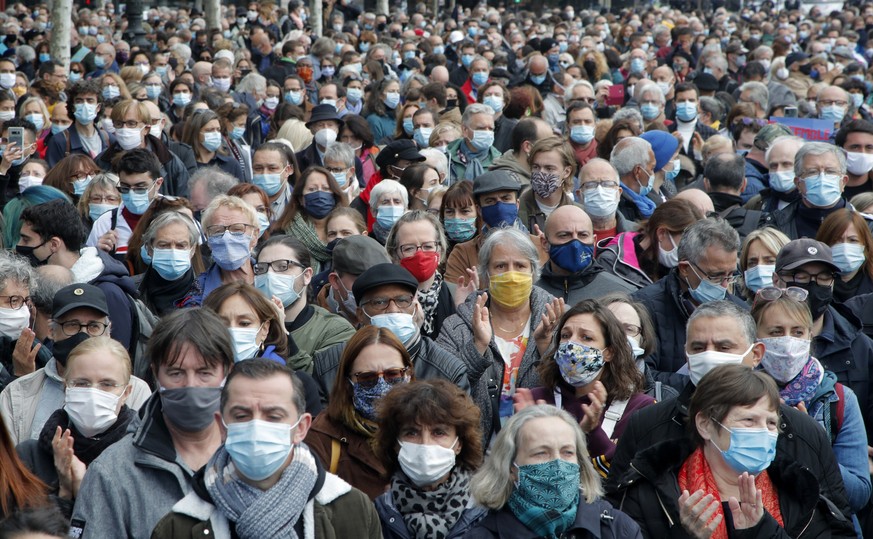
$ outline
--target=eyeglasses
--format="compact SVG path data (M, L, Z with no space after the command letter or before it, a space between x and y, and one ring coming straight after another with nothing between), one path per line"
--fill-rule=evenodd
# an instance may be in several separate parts
M821 100L817 103L823 107L832 106L836 105L837 106L844 107L848 106L848 102L843 100Z
M90 203L98 204L103 203L114 204L116 205L120 203L120 198L116 196L112 195L93 195L88 198Z
M140 122L135 120L127 120L122 122L113 122L113 126L117 129L125 128L134 129L142 126Z
M786 282L790 282L804 285L813 282L821 286L831 286L835 279L835 273L829 271L821 272L817 274L811 274L805 271L796 271L792 273L779 273L779 276Z
M626 323L622 324L624 331L627 336L636 337L640 335L642 328L639 326L632 324Z
M587 190L591 190L600 187L611 189L617 188L619 186L619 182L609 180L605 181L591 181L580 184L583 191Z
M337 174L342 173L347 171L350 167L341 168L329 167L325 167L328 171L334 174Z
M66 386L79 389L90 389L96 386L99 389L106 392L111 392L117 388L126 386L128 384L118 384L108 381L101 381L93 384L90 380L78 379L67 382Z
M123 184L119 184L118 189L121 194L129 194L131 191L139 195L147 193L155 184L153 181L152 184L146 187L145 186L139 187L131 187Z
M720 285L721 283L725 283L728 285L734 284L740 275L738 271L728 274L721 274L711 275L706 272L698 265L689 261L689 263L692 267L692 269L699 278L700 276L697 272L698 269L703 274L703 278L714 284Z
M391 386L408 380L407 373L409 369L407 366L402 368L394 368L381 371L367 371L355 373L352 376L355 383L365 389L369 389L375 387L380 379L382 379Z
M306 266L297 261L285 259L280 260L276 260L269 262L261 262L254 264L254 274L259 275L266 274L271 267L274 273L283 273L291 267L295 266L306 270Z
M238 236L243 235L250 229L254 229L254 226L246 223L236 223L229 225L212 225L206 228L206 230L208 237L219 236L223 235L224 233L228 231L233 235Z
M103 335L110 324L94 321L84 324L74 320L65 322L59 324L66 336L71 337L79 333L84 329L85 329L88 335L94 337Z
M426 252L433 252L437 250L437 241L431 241L429 242L424 242L420 244L406 244L398 246L398 252L404 257L409 257L414 255L419 250Z
M769 302L774 301L784 296L798 302L804 302L808 295L808 291L799 287L793 287L781 288L773 286L768 286L760 289L756 292L753 305L756 305L760 302Z
M385 298L383 297L370 299L361 303L361 307L368 306L375 312L384 312L392 301L396 307L402 310L408 309L412 304L414 300L414 296L410 295L402 295L391 298Z
M15 310L17 310L30 301L30 297L28 296L11 295L7 296L0 295L0 305Z

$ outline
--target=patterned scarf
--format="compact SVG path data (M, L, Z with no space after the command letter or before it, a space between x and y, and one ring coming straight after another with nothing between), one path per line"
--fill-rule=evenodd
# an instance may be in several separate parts
M467 147L466 141L462 140L458 152L459 160L466 165L464 180L472 181L477 177L485 172L482 162L489 154L490 147L475 153Z
M435 272L432 286L426 291L418 290L417 296L425 317L423 329L424 334L430 335L434 328L434 323L437 311L439 296L443 280L442 276L439 272Z
M319 238L313 225L305 220L298 212L289 227L286 230L287 233L301 241L308 250L311 256L316 262L312 264L314 274L320 272L321 264L331 260L331 255L326 246Z
M277 537L298 538L293 526L301 517L318 477L318 468L313 455L305 444L297 444L294 449L293 459L274 486L265 492L241 481L227 452L222 445L207 465L204 476L205 485L216 506L227 519L235 524L237 533L241 537Z
M449 477L448 480L431 491L423 491L414 486L400 471L393 476L390 488L394 503L403 518L411 537L418 539L444 539L460 517L470 500L469 485L471 475L469 471L460 467L455 467Z
M788 406L793 407L802 402L809 406L810 401L814 396L821 382L823 374L823 370L818 360L812 357L810 357L807 363L796 377L789 382L785 387L780 390L780 396Z
M679 490L687 490L692 493L702 489L705 494L710 494L717 500L721 499L713 474L701 448L697 448L681 466L678 475ZM766 470L757 476L755 480L756 488L762 491L764 508L778 523L781 528L783 524L783 520L776 490ZM727 539L728 535L725 522L723 518L719 526L712 535L712 539ZM710 521L720 515L724 517L722 504L719 502L717 511L711 517Z

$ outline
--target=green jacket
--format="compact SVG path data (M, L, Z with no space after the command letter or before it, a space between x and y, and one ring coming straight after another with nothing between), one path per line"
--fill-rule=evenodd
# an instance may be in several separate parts
M465 174L467 166L467 159L459 149L462 143L463 145L466 139L462 137L451 143L447 147L446 151L449 157L450 173L446 181L446 185L451 185L465 179ZM481 162L483 168L483 172L488 170L492 163L501 156L501 152L493 146L490 147L486 156Z
M288 365L294 369L312 373L312 363L315 353L333 346L339 343L346 343L355 333L355 329L345 318L331 313L319 306L309 304L298 316L294 321L286 322L286 328L300 351L288 360Z

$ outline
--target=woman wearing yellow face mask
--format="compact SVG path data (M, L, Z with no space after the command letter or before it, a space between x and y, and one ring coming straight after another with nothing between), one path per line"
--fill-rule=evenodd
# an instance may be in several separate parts
M554 327L564 310L564 302L532 284L539 278L540 263L537 249L526 232L515 228L495 228L485 239L479 251L478 277L480 292L471 296L457 308L457 313L444 321L437 343L463 360L467 365L472 396L482 411L481 421L485 443L513 413L514 395L518 387L530 388L541 384L535 368L548 348Z

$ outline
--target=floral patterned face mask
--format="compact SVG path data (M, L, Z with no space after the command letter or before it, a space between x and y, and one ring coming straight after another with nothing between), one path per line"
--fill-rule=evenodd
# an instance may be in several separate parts
M566 382L574 387L582 387L589 384L597 378L606 364L601 350L570 341L560 343L554 357L563 378Z

